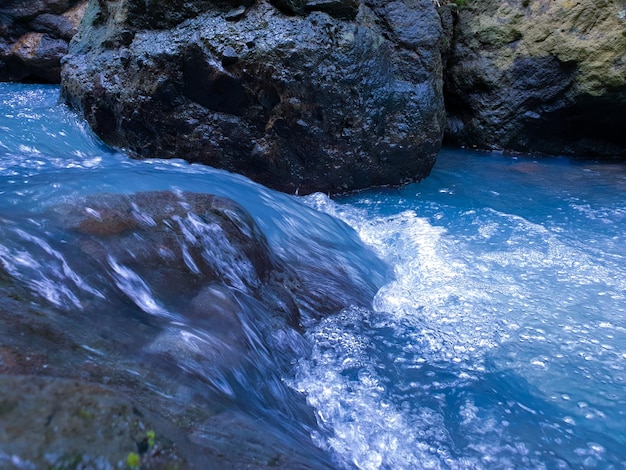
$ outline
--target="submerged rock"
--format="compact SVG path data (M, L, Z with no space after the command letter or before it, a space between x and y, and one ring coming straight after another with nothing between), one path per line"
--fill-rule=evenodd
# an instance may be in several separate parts
M469 0L465 6L458 8L452 52L447 70L446 95L448 118L446 138L449 143L482 148L601 158L626 158L626 134L622 131L626 110L626 7L623 2L608 0L553 1L539 0Z
M330 458L312 443L311 431L317 429L315 419L304 398L284 383L295 360L309 351L300 331L300 316L323 315L355 303L368 304L375 292L369 284L356 282L316 244L313 249L328 262L323 266L290 266L272 250L253 218L233 200L210 195L184 192L157 191L132 194L96 194L49 205L41 215L28 214L28 223L3 217L0 232L0 396L0 467L18 462L23 468L70 465L97 468L119 468L138 458L142 468L168 468L170 462L181 468L263 468L308 469L333 468ZM156 444L150 444L150 431L156 432Z
M307 257L307 246L301 247L302 253L289 265L272 252L265 237L251 216L239 205L230 199L213 195L185 192L154 191L132 194L100 194L78 199L54 208L55 217L61 227L74 233L73 245L80 250L80 254L97 262L115 285L124 293L134 290L149 291L162 300L161 304L144 303L144 297L138 296L133 300L147 312L169 318L168 304L175 311L182 309L197 319L199 306L204 303L217 311L223 306L238 304L235 300L226 300L220 285L252 298L275 311L275 315L282 323L298 328L301 314L311 317L336 312L349 305L368 305L380 282L380 274L372 273L373 279L363 280L349 275L341 264L333 262L332 258L324 265L319 258L322 247L311 247L319 257Z
M139 157L182 158L241 173L265 185L291 193L336 192L421 179L429 173L441 143L444 121L442 90L442 56L446 42L441 20L431 0L371 1L304 1L212 2L205 0L148 3L137 0L124 0L116 3L91 1L79 33L74 39L63 67L62 91L67 102L80 111L102 139Z
M55 83L60 83L61 58L68 52L68 45L77 30L87 5L87 0L35 0L31 1L13 0L5 0L0 7L0 81L9 81Z
M132 194L100 194L55 207L61 226L77 234L76 243L83 254L95 260L123 292L140 290L139 279L146 288L161 300L162 305L142 304L142 308L156 315L170 316L164 305L169 304L175 310L181 307L176 302L188 303L204 292L206 305L212 305L205 287L215 282L262 300L264 289L274 288L284 291L282 296L289 298L290 294L275 280L287 271L272 254L263 235L248 213L232 200L212 195L161 191ZM286 310L280 314L295 327L299 320L294 301L284 303ZM212 290L215 298L221 296L217 290ZM136 301L140 303L145 299L138 297Z

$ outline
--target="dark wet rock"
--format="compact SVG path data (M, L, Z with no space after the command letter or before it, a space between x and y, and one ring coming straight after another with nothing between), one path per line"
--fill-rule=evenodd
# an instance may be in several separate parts
M43 0L39 1L7 0L0 7L0 81L14 81L60 83L61 58L68 52L68 43L76 32L87 5L87 0Z
M277 8L283 12L289 15L295 15L304 13L304 8L307 3L307 0L272 0L271 3Z
M13 70L22 69L24 74L33 75L45 82L54 83L60 81L60 58L67 53L68 46L66 41L62 39L54 39L47 35L42 33L29 32L20 37L20 39L13 44L10 50L11 56L17 62Z
M102 25L109 21L116 24L108 24L114 29L124 24L133 29L167 29L175 26L186 20L198 17L209 11L219 12L220 17L240 7L240 6L249 7L254 4L256 0L175 0L148 2L141 0L125 0L111 5L100 5L100 2L91 2L90 8L95 7L93 11L95 17L88 17L96 20L95 25Z
M360 0L270 0L271 3L281 11L289 15L304 15L308 12L315 11L322 11L336 18L345 19L354 19L357 14L360 3Z
M314 191L336 192L421 179L429 173L440 145L444 123L442 92L442 55L446 46L441 20L431 0L405 0L393 2L310 1L277 8L262 0L251 5L234 2L149 2L126 0L114 4L91 1L81 28L66 59L63 74L63 94L68 103L81 112L100 137L138 157L182 158L244 174L270 187L289 192L308 193ZM225 16L241 5L248 7L237 21L226 21Z
M325 12L334 17L345 19L354 19L358 12L360 1L358 0L308 0L304 8L307 11L320 11Z
M59 38L69 42L74 35L76 34L78 25L71 19L64 15L42 14L35 18L30 24L33 30L43 32L50 35L50 36Z
M229 46L227 46L224 50L222 54L222 65L226 66L233 65L238 61L239 57L236 51L235 51L233 47Z
M458 9L452 53L447 71L446 100L448 119L446 138L450 144L527 152L611 159L626 159L626 135L621 128L626 112L626 11L623 2L585 0L573 2L563 0L548 2L531 0L527 1L469 0L467 5Z

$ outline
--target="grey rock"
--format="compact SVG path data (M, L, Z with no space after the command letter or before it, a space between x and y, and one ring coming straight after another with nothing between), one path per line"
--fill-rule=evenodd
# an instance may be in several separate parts
M25 20L29 20L39 15L46 13L58 15L64 13L78 3L80 3L80 0L5 0L0 7L0 14L11 19L15 22L21 22Z
M222 53L222 65L227 66L237 63L239 56L233 47L229 46L226 46L226 47Z
M315 9L330 9L329 13L308 10L290 17L263 0L248 7L245 16L234 23L223 18L237 3L186 2L178 8L159 9L164 2L152 2L150 8L135 0L123 0L115 8L91 2L79 33L75 37L63 68L63 95L68 103L83 114L99 136L112 145L123 147L136 157L179 157L240 173L272 188L303 194L315 191L338 192L418 180L429 174L441 142L445 118L442 95L442 69L446 43L440 17L431 0L362 3L354 20L334 9L339 3L316 2ZM223 55L229 46L237 52L237 63Z
M236 21L240 19L244 16L246 11L246 7L244 5L240 5L240 6L227 12L224 17L227 21Z
M30 23L31 28L35 31L43 32L57 38L63 39L68 42L69 42L76 33L79 26L65 16L46 13L38 16Z

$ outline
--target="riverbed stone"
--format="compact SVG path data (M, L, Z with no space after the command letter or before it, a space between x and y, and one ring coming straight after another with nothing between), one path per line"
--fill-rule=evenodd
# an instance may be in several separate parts
M440 17L431 0L305 2L279 8L264 0L250 4L239 2L149 2L125 0L116 3L90 1L80 32L75 37L63 66L63 96L70 105L81 112L100 137L138 157L182 158L244 174L267 186L287 192L303 194L318 191L334 193L380 185L418 180L429 174L442 139L445 116L442 95L442 55L447 44Z
M447 142L470 147L610 159L626 159L626 134L622 131L626 110L626 4L616 0L469 0L458 7L452 51L447 71L446 96L448 117L446 135Z

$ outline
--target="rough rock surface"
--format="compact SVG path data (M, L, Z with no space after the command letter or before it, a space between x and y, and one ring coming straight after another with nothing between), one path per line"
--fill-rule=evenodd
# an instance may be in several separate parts
M81 381L37 376L0 374L0 466L5 469L47 468L60 469L94 468L105 470L120 468L132 468L130 464L137 463L136 468L166 469L171 468L182 470L191 468L172 443L164 438L160 427L137 409L131 400L119 393L104 386Z
M467 5L459 8L451 56L448 63L446 86L446 101L448 116L446 140L450 143L483 148L602 158L626 158L626 134L623 129L626 112L626 3L618 0L468 0Z
M61 58L67 53L69 42L76 32L87 5L87 0L4 0L0 5L0 81L9 81L47 83L60 83Z
M71 45L62 70L63 93L68 103L82 112L98 135L110 144L124 148L138 157L176 157L241 173L264 185L292 193L337 192L424 178L429 173L441 142L445 117L442 95L442 54L446 45L443 23L431 0L363 1L275 0L273 4L260 0L256 3L200 0L190 1L146 2L139 0L108 2L90 1L80 30Z

